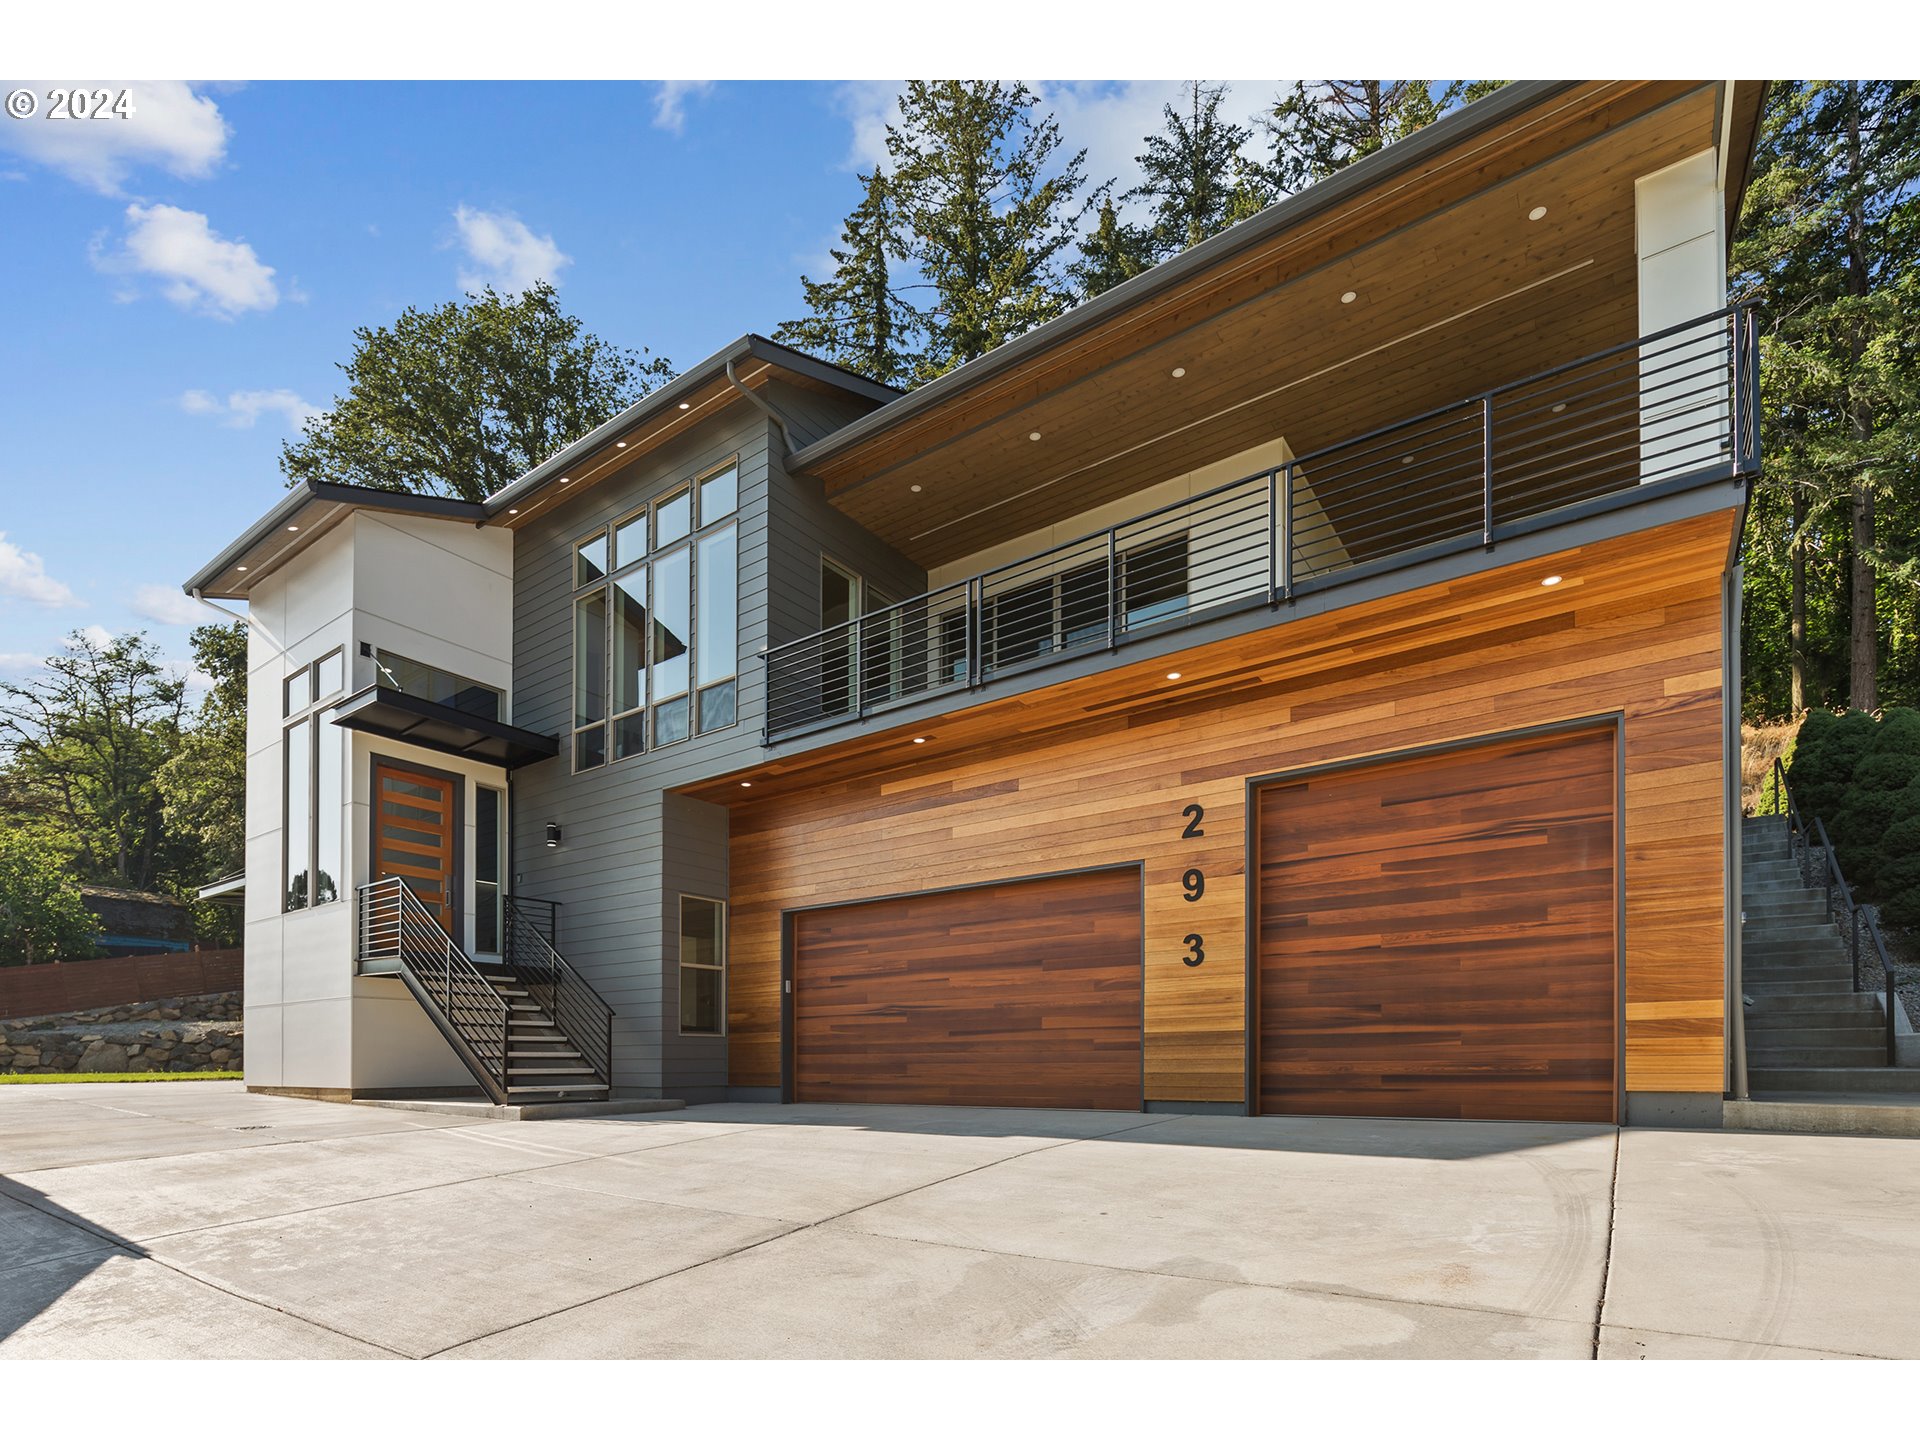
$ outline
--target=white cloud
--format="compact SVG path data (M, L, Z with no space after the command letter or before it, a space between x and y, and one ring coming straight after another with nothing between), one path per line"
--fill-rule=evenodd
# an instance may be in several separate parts
M44 657L26 652L0 652L0 678L13 679L25 678L39 669L44 663Z
M468 263L460 269L459 282L466 290L476 291L489 284L502 293L520 294L542 279L557 285L560 271L573 262L558 247L551 235L537 235L512 213L480 211L462 204L454 213L458 244Z
M0 597L18 598L49 608L78 606L82 603L68 586L48 575L42 559L38 554L24 551L6 539L5 532L0 532Z
M322 407L314 406L290 389L281 388L270 390L231 391L224 400L204 389L191 389L182 394L179 401L181 408L189 414L219 418L223 425L230 428L252 428L263 415L280 415L288 430L300 430L307 420L325 413Z
M162 204L145 206L135 203L126 208L127 231L118 250L106 254L96 240L94 258L97 267L109 273L151 276L160 282L161 293L176 305L229 319L249 310L271 310L280 298L273 268L262 263L251 246L242 240L229 240L212 229L207 215ZM118 298L129 298L124 289Z
M98 648L105 649L113 645L119 637L99 624L91 624L81 628L80 632Z
M183 81L116 81L62 82L61 89L106 90L116 97L123 91L131 91L131 116L80 120L48 119L48 82L0 81L0 90L27 89L40 98L40 113L30 120L11 120L0 126L0 150L49 167L105 194L118 194L129 173L142 166L156 166L175 176L190 179L209 176L224 157L230 129L214 101Z
M688 101L703 98L713 90L715 82L708 80L670 80L659 83L654 96L654 126L680 135L684 131Z
M210 615L192 599L174 587L161 584L144 584L137 588L131 607L136 614L160 624L174 626L196 625L211 620Z

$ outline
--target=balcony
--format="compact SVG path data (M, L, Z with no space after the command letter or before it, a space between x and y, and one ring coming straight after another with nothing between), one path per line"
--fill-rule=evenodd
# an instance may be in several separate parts
M1681 489L1751 475L1758 470L1756 347L1751 314L1735 307L1629 342L1394 424L766 651L766 745L850 723L943 693L991 689L998 680L1094 651L1109 650L1256 605L1279 607L1301 595L1326 590Z

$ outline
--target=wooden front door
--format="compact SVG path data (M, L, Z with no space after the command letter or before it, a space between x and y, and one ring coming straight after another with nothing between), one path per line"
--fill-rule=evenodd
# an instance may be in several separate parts
M1612 1122L1616 1110L1615 741L1610 728L1525 737L1283 781L1258 792L1258 1109L1263 1113Z
M444 929L453 933L456 907L454 851L455 781L450 777L417 771L383 760L375 762L374 879L399 877L437 918Z
M936 1104L1138 1110L1142 1102L1142 981L1140 876L1128 868L998 884L797 913L793 919L794 1097L797 1101Z

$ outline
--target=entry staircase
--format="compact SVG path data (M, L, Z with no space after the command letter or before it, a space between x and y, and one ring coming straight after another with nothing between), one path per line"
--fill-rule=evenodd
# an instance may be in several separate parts
M1767 794L1781 796L1780 813L1743 820L1742 974L1750 1101L1729 1103L1728 1122L1746 1128L1861 1130L1920 1134L1920 1068L1900 1067L1903 1020L1883 939L1872 914L1857 903L1839 868L1822 821L1802 817L1785 786L1784 770L1778 766Z
M402 981L489 1098L501 1106L611 1099L611 1009L554 947L554 906L515 897L506 899L502 963L479 964L452 940L435 915L399 877L391 877L360 887L358 956L361 974L391 974Z

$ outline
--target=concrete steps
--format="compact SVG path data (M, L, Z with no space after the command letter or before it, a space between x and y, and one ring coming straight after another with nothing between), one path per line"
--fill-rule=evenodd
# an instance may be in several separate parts
M1784 819L1748 819L1743 826L1742 965L1749 1086L1755 1099L1729 1103L1727 1124L1736 1128L1813 1130L1859 1128L1857 1096L1877 1097L1875 1125L1906 1126L1905 1110L1920 1122L1920 1070L1900 1070L1887 1066L1883 1003L1878 995L1854 992L1850 949L1840 927L1829 919L1825 888L1810 887L1789 853ZM1774 1101L1775 1095L1792 1095L1793 1101ZM1895 1128L1871 1133L1909 1133Z

